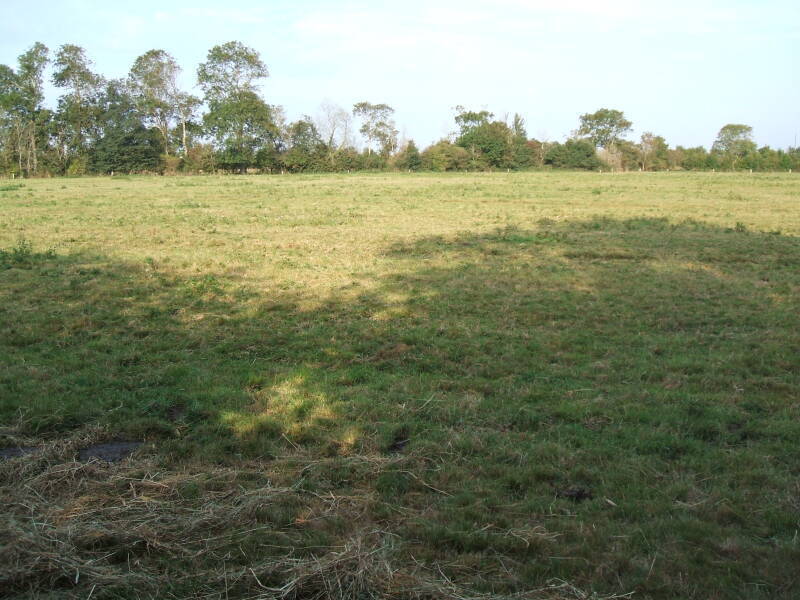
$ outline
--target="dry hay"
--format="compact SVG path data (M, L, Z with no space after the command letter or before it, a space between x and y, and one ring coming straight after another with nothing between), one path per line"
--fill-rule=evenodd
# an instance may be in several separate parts
M473 592L446 576L447 565L426 565L400 558L401 538L370 521L367 507L376 499L369 495L339 496L304 491L301 486L263 483L265 470L280 480L279 471L295 469L295 475L314 467L314 463L248 464L236 469L219 467L178 471L162 470L154 457L140 451L133 459L117 464L75 461L79 449L107 439L105 431L88 428L66 439L40 444L39 452L0 462L0 502L4 507L0 528L0 588L10 597L57 598L134 598L373 599L424 599L477 600L503 596ZM324 523L330 517L345 519L352 525L333 546L302 552L303 532ZM594 597L558 580L547 587L505 597L536 600L585 599ZM252 535L263 539L262 552L250 555L241 546ZM241 482L257 474L263 482L251 488ZM403 459L353 457L368 463ZM212 481L194 496L186 492Z

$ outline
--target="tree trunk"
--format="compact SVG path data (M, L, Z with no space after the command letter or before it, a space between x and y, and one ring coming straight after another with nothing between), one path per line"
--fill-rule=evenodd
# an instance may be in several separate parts
M186 156L188 148L187 147L187 137L186 124L186 120L183 116L181 119L182 129L182 141L184 158Z
M36 174L38 169L37 153L36 142L36 126L35 121L32 121L31 124L30 136L32 161L33 169L33 173Z
M168 126L158 126L164 140L164 152L166 156L169 156L169 145L168 130Z

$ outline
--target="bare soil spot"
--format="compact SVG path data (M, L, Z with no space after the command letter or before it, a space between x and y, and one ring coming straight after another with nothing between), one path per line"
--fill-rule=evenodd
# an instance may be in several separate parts
M581 501L593 498L593 494L590 489L580 486L571 486L557 491L556 495L560 498L566 498L576 502L581 502Z
M166 416L169 421L173 423L184 419L187 413L187 408L185 404L179 403L178 404L174 404L168 407L166 411Z
M396 431L391 442L387 448L387 452L392 453L398 453L403 451L410 441L410 433L408 428L403 427Z
M88 447L84 448L79 451L79 460L83 463L92 459L97 459L109 462L117 462L126 458L142 445L142 442L130 441L113 441L108 443L95 444Z
M18 447L10 447L0 448L0 459L8 459L20 457L29 454L36 452L39 449L35 447Z

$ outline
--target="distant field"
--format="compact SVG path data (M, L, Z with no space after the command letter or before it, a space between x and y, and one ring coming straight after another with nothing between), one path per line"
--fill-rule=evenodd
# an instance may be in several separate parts
M38 448L25 456L0 460L0 593L36 598L496 598L583 598L790 599L800 594L800 174L647 173L553 173L100 178L0 181L0 448ZM144 441L130 458L113 464L81 459L80 448L107 441Z

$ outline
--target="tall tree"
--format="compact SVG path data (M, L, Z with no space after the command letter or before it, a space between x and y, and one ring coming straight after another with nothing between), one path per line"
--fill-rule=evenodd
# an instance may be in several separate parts
M509 141L510 149L510 157L509 166L516 169L525 168L532 166L534 161L534 154L533 150L528 144L527 132L524 118L515 112L510 129L511 136Z
M454 119L459 128L459 135L462 136L475 129L481 126L489 123L494 116L494 114L486 110L478 111L470 111L466 109L461 105L457 105L454 109L456 113Z
M326 141L328 167L332 170L339 170L341 166L338 159L345 154L345 149L354 148L352 115L340 106L326 100L320 106L315 122L320 135Z
M418 171L420 168L422 163L420 153L414 141L413 140L409 140L397 156L396 165L399 169L411 171Z
M638 146L638 160L640 168L644 171L655 169L661 169L667 166L668 162L668 147L664 138L660 136L657 136L650 132L646 132L641 135L640 142Z
M588 113L580 116L580 126L576 133L580 136L587 137L596 146L609 150L617 141L631 130L632 122L626 119L622 111L606 108L602 108L594 113Z
M64 94L59 98L56 122L58 151L65 169L71 166L71 171L76 173L85 171L86 154L91 141L97 134L97 95L103 79L91 70L91 61L86 57L85 50L79 46L66 43L58 49L53 62L54 71L52 75L52 81L55 86L64 90Z
M97 140L92 144L89 154L89 169L98 173L157 171L162 167L160 157L163 141L160 134L152 128L148 129L142 123L135 99L130 93L129 87L124 81L112 80L106 83L98 98L99 115Z
M128 80L137 109L146 125L157 129L161 135L163 141L165 154L169 154L170 148L170 131L172 123L177 114L177 100L175 96L177 88L177 77L181 69L173 57L164 50L153 49L138 57L135 61L130 71Z
M44 85L43 74L48 61L49 50L44 44L37 42L27 51L18 57L18 67L16 71L5 65L0 66L0 111L9 130L9 139L13 146L13 158L19 171L26 175L36 174L39 166L39 156L46 132L46 126L51 114L42 105L44 97Z
M200 98L180 90L176 87L173 91L173 99L180 129L180 143L182 152L185 157L190 148L189 137L189 130L197 128L195 120L198 110L202 103Z
M469 167L473 169L498 168L506 168L514 166L514 142L517 135L525 137L524 122L518 114L514 124L516 131L502 121L492 119L493 113L486 111L468 111L457 105L455 120L461 132L455 143L468 151L470 158Z
M328 101L324 101L320 106L318 115L315 121L318 131L325 141L328 147L332 150L353 145L352 134L352 117L344 108Z
M288 126L286 136L289 148L284 157L284 163L289 170L297 172L324 168L324 160L327 153L326 145L321 137L313 120L307 115Z
M398 131L392 116L395 110L390 106L384 103L374 104L365 101L353 105L353 114L362 120L360 131L367 141L368 152L371 152L373 144L377 144L379 151L383 156L387 156L396 150L397 144Z
M221 45L214 46L207 54L207 61L198 66L198 81L205 94L207 99L222 100L243 92L258 92L258 81L269 76L267 66L263 63L258 52L237 41L232 41Z
M53 61L52 83L57 87L65 89L68 94L80 103L89 99L96 91L103 78L91 71L91 62L86 56L85 50L79 46L71 44L65 44L58 49Z
M9 173L22 172L18 161L17 125L18 119L15 109L17 103L16 74L10 66L0 64L0 166L3 172Z
M719 154L728 167L732 169L736 168L738 162L748 154L756 151L756 145L752 139L752 127L742 124L727 124L721 128L715 141L712 147L712 152Z
M203 120L214 137L220 153L220 165L243 172L249 165L254 164L258 152L266 145L275 143L277 133L270 106L259 96L257 82L261 79L268 77L268 69L262 61L258 52L235 41L212 47L208 53L206 62L198 67L198 80L209 109Z

